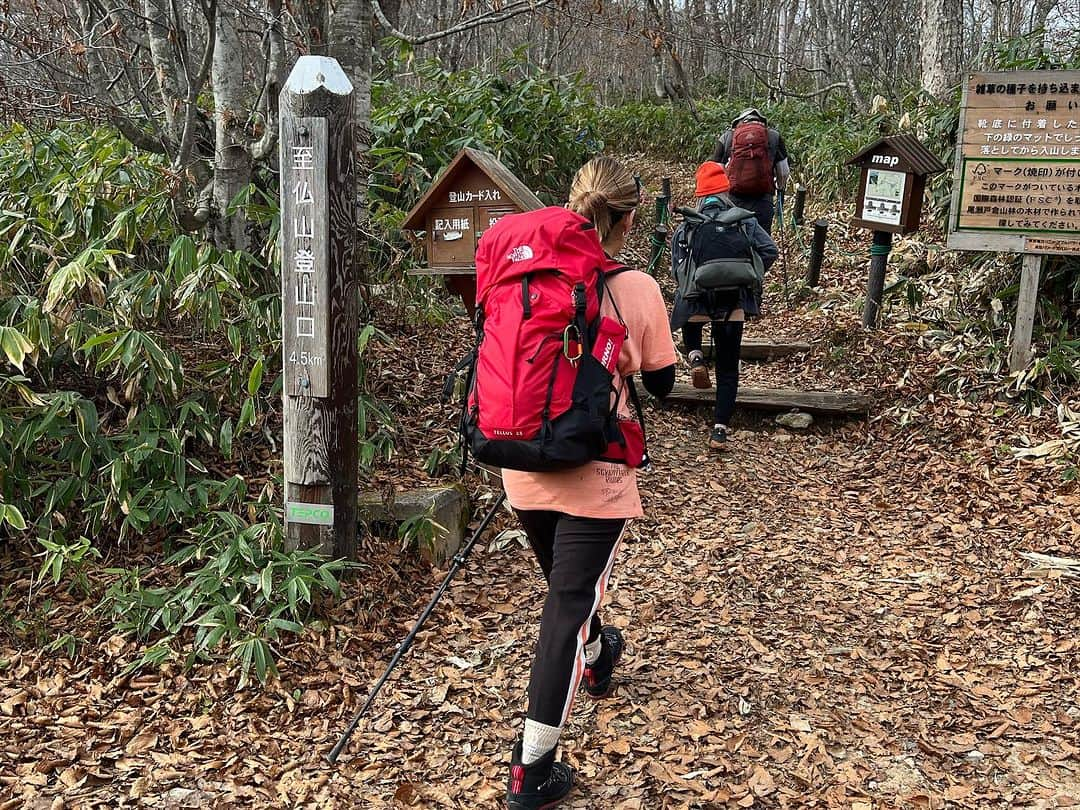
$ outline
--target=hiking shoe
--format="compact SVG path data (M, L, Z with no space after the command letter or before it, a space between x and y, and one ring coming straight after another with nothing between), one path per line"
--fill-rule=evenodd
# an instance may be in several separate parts
M697 389L707 389L711 387L711 382L707 366L704 359L703 354L699 351L694 351L689 354L688 359L693 387Z
M729 450L730 446L728 439L726 427L721 425L716 425L713 429L710 435L709 442L709 447L714 450L721 452Z
M625 642L621 632L613 626L604 626L601 630L601 652L596 662L592 665L585 668L583 682L587 694L593 699L603 699L612 693L612 676L615 668L625 648Z
M522 744L519 739L513 751L506 798L506 810L542 810L556 806L570 793L574 782L574 771L562 762L555 762L556 750L552 750L539 760L528 765L522 764Z

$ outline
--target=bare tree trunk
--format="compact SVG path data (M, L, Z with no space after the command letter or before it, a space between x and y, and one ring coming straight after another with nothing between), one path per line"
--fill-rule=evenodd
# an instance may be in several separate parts
M962 45L962 0L922 0L922 27L920 41L923 89L935 98L944 99L953 85L959 80Z
M853 63L855 55L852 51L850 39L852 35L852 8L842 0L812 0L812 9L818 21L819 30L823 38L828 57L829 68L833 71L839 70L841 74L840 78L848 90L851 100L860 107L865 108L866 100L858 85Z
M296 19L309 52L317 54L325 54L329 25L329 3L325 0L297 0L292 7L293 14Z
M707 50L706 46L702 39L708 29L705 24L707 19L707 13L705 0L692 0L689 4L689 15L687 29L691 39L689 63L692 80L699 80L707 74L705 69Z
M381 0L380 4L385 16L392 26L399 28L400 26L401 8L402 4L401 0ZM335 18L337 15L337 11L335 11Z
M211 80L214 98L215 154L213 185L213 198L217 216L214 225L214 240L220 248L247 249L246 218L243 212L227 214L228 206L251 180L251 159L245 135L246 112L244 95L245 81L243 52L238 29L239 22L237 13L234 8L223 7L217 12L215 30L215 45Z
M776 48L775 90L771 93L771 97L775 102L777 94L783 93L786 75L787 57L787 46L789 25L787 4L781 1L778 5L778 14Z
M1045 31L1050 13L1058 6L1058 0L1036 0L1032 12L1032 22L1031 26L1033 31L1044 30Z
M180 99L187 94L182 91L179 71L172 41L173 32L169 23L169 12L165 0L146 0L144 8L148 38L166 123L166 136L172 144L179 145L181 138L179 118L180 112Z

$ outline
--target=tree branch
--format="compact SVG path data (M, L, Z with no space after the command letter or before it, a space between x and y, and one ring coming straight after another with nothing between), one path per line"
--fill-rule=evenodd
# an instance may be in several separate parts
M270 0L268 9L269 17L266 34L267 40L267 59L262 94L264 129L262 137L249 146L253 159L261 161L269 157L277 145L278 135L277 119L278 115L278 98L284 66L284 36L281 24L281 16L282 0Z
M503 21L527 12L537 10L551 4L554 0L521 0L508 6L500 11L491 11L446 29L417 36L405 34L392 25L386 16L378 0L370 0L375 15L381 26L394 37L413 45L419 45L478 27Z
M139 124L123 113L113 99L109 87L109 82L99 54L92 41L96 30L105 20L95 20L89 2L85 0L78 0L78 7L83 36L86 41L86 56L88 77L100 104L106 107L109 119L125 137L138 148L157 154L167 154L166 145L161 138L149 133Z
M206 41L198 75L189 78L184 121L179 148L174 163L177 169L183 169L188 165L194 145L198 121L197 117L198 107L197 100L199 91L205 84L211 69L215 45L214 29L216 13L216 0L211 0L204 8L208 27Z

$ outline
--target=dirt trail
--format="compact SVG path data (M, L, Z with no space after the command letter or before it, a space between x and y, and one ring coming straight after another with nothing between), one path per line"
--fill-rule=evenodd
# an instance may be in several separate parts
M833 423L792 435L763 420L743 420L735 433L737 452L719 458L703 451L704 414L675 409L654 413L656 470L644 479L650 517L636 523L617 566L604 615L626 629L629 646L616 696L599 704L579 700L565 735L564 757L579 770L581 783L568 808L842 807L846 808L1015 807L1074 807L1080 794L1078 750L1077 588L1066 581L1026 573L1020 550L1058 548L1078 533L1076 501L1022 470L987 468L950 449L887 444L865 423ZM334 772L320 761L438 577L413 579L414 593L378 635L359 635L344 622L288 651L280 691L233 693L213 669L118 678L105 648L100 661L43 675L16 659L0 704L8 756L1 777L15 807L106 806L498 807L510 744L521 723L526 675L543 590L530 555L511 541L504 549L479 549Z

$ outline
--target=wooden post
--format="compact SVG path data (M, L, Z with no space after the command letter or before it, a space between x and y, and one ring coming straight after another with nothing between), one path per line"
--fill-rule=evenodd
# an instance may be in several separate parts
M805 203L807 190L804 186L800 185L796 187L795 202L792 217L794 225L800 227L803 225L804 217Z
M866 299L864 305L863 326L867 328L875 328L878 324L883 294L888 255L891 250L892 238L892 233L884 231L874 231Z
M300 56L280 93L281 240L283 329L283 437L286 541L290 547L317 548L326 554L353 559L356 551L358 454L357 420L358 372L358 287L355 251L353 89L337 61L326 56Z
M1037 300L1037 295L1044 256L1036 254L1024 254L1023 260L1016 315L1009 358L1009 372L1016 372L1026 367L1032 358L1031 343Z
M806 286L813 288L819 286L821 268L823 261L827 237L828 222L823 219L818 219L814 224L813 240L806 278Z

